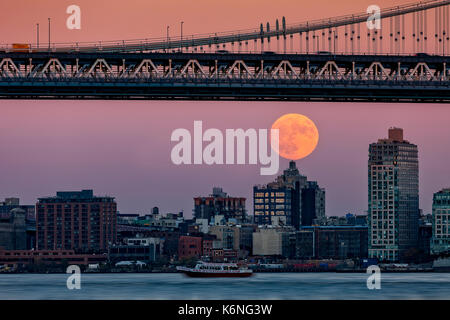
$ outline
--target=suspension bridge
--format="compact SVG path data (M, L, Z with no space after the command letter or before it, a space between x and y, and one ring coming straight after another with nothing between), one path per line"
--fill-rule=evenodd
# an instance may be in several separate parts
M431 0L379 10L381 28L369 29L367 21L373 14L366 12L288 25L283 17L272 26L269 22L260 24L259 28L229 32L134 40L85 43L12 44L0 46L0 99L189 99L349 101L432 102L450 102L450 77L449 66L450 38L448 32L450 25L449 7L450 0Z

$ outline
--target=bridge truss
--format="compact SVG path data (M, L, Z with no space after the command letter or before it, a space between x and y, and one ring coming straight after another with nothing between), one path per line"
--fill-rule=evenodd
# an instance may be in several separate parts
M450 0L429 0L381 10L382 29L368 30L365 25L369 14L363 13L288 25L283 18L281 25L277 20L275 29L261 25L260 29L173 38L88 44L49 44L47 49L36 44L0 47L0 98L38 99L42 98L95 99L215 99L381 101L415 101L446 102L450 100L449 88L450 84L449 62L450 42ZM434 20L426 18L429 12L434 13ZM363 37L367 42L367 48L363 48ZM249 42L253 42L253 48L249 48ZM270 50L275 43L275 52Z
M265 99L286 100L403 101L450 101L450 57L421 55L409 56L367 55L329 55L267 54L149 53L145 54L135 53L18 53L10 54L2 53L0 57L0 98L23 98L117 99Z

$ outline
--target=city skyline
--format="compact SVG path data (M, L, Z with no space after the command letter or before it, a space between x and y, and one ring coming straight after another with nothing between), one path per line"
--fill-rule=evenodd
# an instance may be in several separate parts
M170 318L274 317L299 311L300 301L350 300L356 301L437 300L450 299L450 0L299 0L159 1L137 0L16 0L3 2L0 20L0 300L56 301L59 306L73 300L82 301L81 311L89 300L134 300L144 302L142 310L160 310ZM97 309L103 315L118 308L105 306ZM135 308L120 308L129 315ZM325 316L337 313L329 307Z
M175 166L170 161L170 132L177 127L190 127L195 119L203 119L207 128L269 128L275 119L286 113L302 113L314 120L321 136L317 149L308 158L296 162L301 173L316 181L327 190L327 216L349 213L364 214L367 209L367 188L366 165L369 144L386 135L386 130L392 126L404 127L406 138L419 146L420 186L420 207L424 213L431 213L432 193L448 186L449 167L444 164L449 155L444 137L450 135L450 129L444 124L450 113L443 105L433 105L433 115L428 115L428 106L408 104L345 104L319 103L181 102L192 111L188 114L183 113L179 102L128 102L98 101L94 102L38 101L2 101L2 118L0 122L0 145L3 151L0 161L1 186L0 197L20 197L23 203L35 203L38 197L47 196L58 190L94 189L98 193L116 196L119 211L123 213L146 213L155 205L165 212L178 212L183 210L186 216L192 216L193 197L208 194L213 186L221 187L232 196L247 197L247 211L252 214L252 186L269 182L271 177L260 176L258 166ZM288 166L288 160L280 159L280 172ZM436 142L443 147L435 148Z

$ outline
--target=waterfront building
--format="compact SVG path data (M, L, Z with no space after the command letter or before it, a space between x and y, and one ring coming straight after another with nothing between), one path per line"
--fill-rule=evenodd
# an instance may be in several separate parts
M20 198L10 197L12 198L5 198L4 201L0 201L0 217L4 217L9 215L8 214L14 209L19 208L25 211L26 213L26 219L29 220L34 220L35 218L35 206L33 205L24 205L20 203Z
M368 226L307 226L300 229L296 234L296 258L301 259L340 259L367 258L368 254Z
M387 261L400 261L408 249L417 247L418 241L419 202L418 153L417 146L403 139L403 129L390 127L387 139L380 139L375 143L370 144L369 149L368 172L368 211L369 237L369 257Z
M93 190L83 190L81 191L57 192L56 197L51 197L39 198L36 207L36 233L37 237L36 241L38 250L67 250L71 249L80 252L106 252L109 245L116 243L117 205L113 197L105 196L94 196Z
M279 222L283 221L289 226L299 229L303 224L310 225L317 219L323 219L325 216L325 190L319 187L316 181L307 181L307 177L300 174L294 161L290 161L288 169L284 170L283 174L277 177L275 181L261 186L254 186L253 190L254 210L254 222L259 225L271 225L274 221L273 217L278 217L283 219L275 219Z
M296 252L295 254L297 259L312 259L316 258L315 243L315 233L313 228L305 229L303 228L296 232Z
M209 234L216 236L217 241L221 242L220 248L227 249L238 249L239 243L239 238L235 227L226 225L214 225L209 227Z
M206 197L194 197L194 217L198 219L208 219L209 223L216 215L223 216L226 221L230 219L236 219L236 221L241 222L245 221L246 217L246 211L245 204L246 198L240 197L231 197L220 188L214 187L213 189L213 193Z
M239 253L239 257L245 257L252 252L253 242L253 234L256 230L257 226L253 224L235 224L229 223L225 225L214 225L209 227L209 233L215 237L215 248L232 249Z
M284 228L269 226L265 226L257 229L253 234L253 255L258 256L278 256L289 257L292 251L290 246L292 237L291 237L295 232L294 228L290 227L284 227Z
M183 259L194 258L192 257L200 258L202 254L202 237L192 236L181 236L179 237L178 248L178 256L179 260Z
M163 240L159 238L151 238L153 237L145 238L138 237L136 238L132 238L126 239L125 243L120 244L116 244L109 247L108 254L108 260L114 263L120 261L136 261L151 262L156 261L157 258L160 257L163 251Z
M433 198L432 215L432 228L431 253L434 254L449 253L450 243L450 188L446 188L434 194Z
M237 233L238 233L237 237L239 240L239 250L246 251L247 253L251 253L252 252L253 244L253 233L254 233L256 229L256 225L249 224L247 225L237 225L236 227L238 231Z
M278 230L274 228L260 228L255 232L253 234L253 255L265 256L266 255L282 255L282 233Z
M217 248L213 248L212 251L212 256L211 258L212 262L216 263L229 262L236 262L238 259L238 253L236 250L230 249Z
M313 225L315 221L321 221L325 216L325 190L319 187L317 181L307 181L306 185L301 191L301 226L309 226Z
M84 265L104 263L107 261L107 254L78 254L73 250L4 250L0 248L0 265L2 265L14 268L21 267L28 265L39 265L43 264L52 265Z
M0 231L0 240L0 247L2 246L1 242L8 241L17 241L18 238L21 244L16 244L16 249L32 249L36 246L35 242L36 238L35 205L25 205L20 203L20 198L11 197L9 198L5 198L4 201L0 201ZM21 228L16 228L15 234L14 236L16 240L10 237L12 236L8 230L11 226L11 221L15 219L11 213L14 209L19 209L25 211L26 236L26 245L24 248L22 243L23 231ZM8 244L8 247L14 247Z
M216 240L216 236L214 235L207 234L203 234L202 241L202 256L205 257L212 257L212 251L214 247L214 243Z
M18 207L11 210L8 214L4 214L0 216L0 248L8 250L27 250L27 240L26 217L26 211Z
M427 223L425 224L420 224L419 227L418 243L418 247L417 247L421 255L427 257L430 255L431 249L431 245L430 245L432 237L432 225L431 223Z

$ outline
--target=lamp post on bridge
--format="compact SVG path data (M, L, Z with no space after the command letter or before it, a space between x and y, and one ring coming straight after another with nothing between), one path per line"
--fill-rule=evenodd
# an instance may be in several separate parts
M180 26L180 51L183 52L183 48L182 44L183 38L183 25L184 21L181 21Z
M50 51L51 43L51 18L48 18L48 51Z
M36 33L36 43L38 49L39 47L39 23L37 23L36 26L37 26Z
M166 47L168 53L169 50L169 26L167 26L167 34Z

